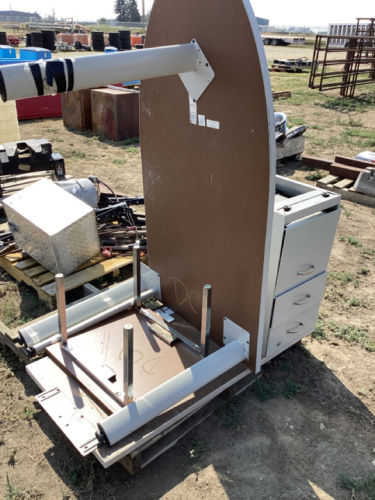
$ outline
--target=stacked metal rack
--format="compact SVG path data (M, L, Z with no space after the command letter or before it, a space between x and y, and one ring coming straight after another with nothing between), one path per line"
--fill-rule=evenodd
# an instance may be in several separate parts
M353 98L357 85L364 85L375 83L375 53L374 18L367 19L370 23L366 25L361 24L362 18L358 18L356 34L353 36L343 36L331 35L327 36L317 35L314 48L312 67L309 82L309 87L313 89L317 88L321 91L336 89L340 89L340 95ZM341 53L345 54L344 57L335 58L335 55L340 55ZM338 40L342 40L341 47L336 45Z

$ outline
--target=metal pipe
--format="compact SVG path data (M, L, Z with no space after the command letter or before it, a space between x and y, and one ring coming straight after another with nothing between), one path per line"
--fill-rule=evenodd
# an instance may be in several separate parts
M124 403L126 405L130 404L133 400L133 364L134 342L134 337L133 326L130 324L125 324L123 331L123 381Z
M63 274L59 273L55 275L56 291L57 307L58 319L58 323L59 333L61 337L62 344L66 347L68 346L67 324L66 313L66 302L65 295L64 278Z
M209 353L209 340L211 325L211 309L212 287L206 283L203 288L202 310L201 333L201 353L203 357L207 357Z
M134 295L134 308L140 309L142 305L141 294L141 279L140 258L140 254L141 250L146 250L147 248L139 245L138 241L133 248L133 273Z
M153 48L135 51L118 52L113 54L100 55L54 60L46 60L29 63L22 63L2 66L0 70L0 94L3 101L12 100L83 89L103 86L119 82L147 79L184 73L193 72L197 69L198 61L198 51L194 43ZM57 78L59 82L59 88L56 84Z
M91 317L67 329L67 335L69 337L81 331L94 325L99 322L109 318L119 313L132 307L134 302L133 296L131 298ZM47 347L61 341L61 335L55 334L34 345L30 349L30 355L34 355L39 353ZM151 289L142 293L141 296L142 301L146 300L155 294L155 290Z
M133 272L134 294L134 306L137 310L141 308L140 291L140 255L139 244L137 243L133 248Z
M169 380L104 420L97 425L106 444L111 446L127 436L188 396L246 359L246 354L242 345L237 339L193 365Z

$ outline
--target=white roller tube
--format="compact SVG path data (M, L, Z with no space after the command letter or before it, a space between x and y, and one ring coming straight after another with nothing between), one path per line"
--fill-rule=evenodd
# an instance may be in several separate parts
M119 310L115 309L112 315L117 313L132 306L133 296L133 280L132 278L111 289L88 298L83 302L77 304L67 308L66 312L68 331L68 336L73 333L77 333L77 329L73 330L74 326L85 322L81 329L91 326L88 322L93 316L98 317L99 313L104 313L109 310L120 304L122 308ZM48 317L27 327L20 329L19 332L26 346L31 347L59 333L57 314ZM147 291L147 285L145 281L141 279L141 288L142 292ZM150 289L150 297L155 291ZM101 315L97 322L105 318ZM146 300L144 294L141 299Z
M68 338L77 333L111 317L132 307L135 299L131 298L97 314L88 318L77 324L67 329L67 334ZM56 334L40 342L33 345L31 350L31 354L34 355L39 353L49 346L61 341L62 339L60 334ZM151 289L142 293L141 296L142 301L151 297L155 294L155 290Z
M45 60L34 63L24 63L0 66L0 94L3 100L13 100L38 96L37 86L38 80L44 95L73 90L79 90L128 81L141 80L196 71L198 63L198 53L195 43L186 44L123 52L111 54L79 57L55 60ZM46 81L47 69L50 64L49 71L56 72L56 77L65 80L65 87L58 90L55 77L51 86ZM39 65L38 69L35 64Z
M169 380L98 424L99 430L107 444L111 446L130 434L205 385L246 359L246 353L242 345L237 339L230 343Z

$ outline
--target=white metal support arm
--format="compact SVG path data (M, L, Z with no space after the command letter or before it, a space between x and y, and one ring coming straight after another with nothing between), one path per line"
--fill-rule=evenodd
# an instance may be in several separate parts
M193 99L197 101L214 77L214 73L197 42L193 40L190 44L185 44L130 51L103 55L85 56L77 58L43 60L35 62L31 62L2 66L0 70L0 94L3 101L13 100L97 87L129 81L141 80L178 74Z

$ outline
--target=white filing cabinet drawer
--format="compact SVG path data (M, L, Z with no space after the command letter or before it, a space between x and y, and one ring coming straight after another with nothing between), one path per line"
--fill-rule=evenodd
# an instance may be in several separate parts
M275 292L275 297L289 290L311 278L319 275L326 270L340 214L340 210L336 210L328 213L323 212L307 219L303 219L286 227Z
M320 306L319 302L308 309L279 325L270 329L266 354L266 358L270 357L283 350L288 346L293 344L314 331Z
M314 305L322 301L328 274L329 273L325 272L320 275L279 296L275 300L271 329L285 322L288 318L292 318L297 315L308 309Z

